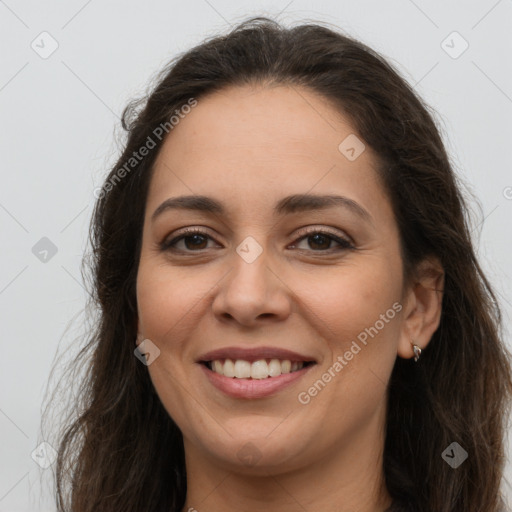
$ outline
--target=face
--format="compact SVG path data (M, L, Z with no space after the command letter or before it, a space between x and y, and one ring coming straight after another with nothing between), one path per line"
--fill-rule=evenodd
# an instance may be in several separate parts
M148 339L161 353L146 367L162 403L184 435L185 451L226 468L256 472L305 467L341 451L363 446L355 440L380 436L385 420L386 388L403 334L402 307L402 265L399 246L399 234L390 203L376 171L377 158L367 145L364 150L353 126L326 100L307 89L286 86L270 87L243 86L229 88L198 100L197 106L173 128L159 152L148 193L137 285L139 339ZM230 377L228 365L214 364L227 375L214 374L201 361L210 350L231 349L237 372L254 371L254 379ZM257 378L259 369L266 369L261 362L250 365L251 361L266 359L267 366L286 372L287 363L277 366L287 355L264 351L262 347L293 351L290 361L302 358L315 362L298 371L264 379ZM200 209L187 202L159 207L168 200L191 195L207 196L217 207ZM306 200L309 195L342 197L328 202ZM254 351L234 354L232 347ZM258 461L252 468L245 464L247 458ZM287 196L296 196L294 201L282 202Z

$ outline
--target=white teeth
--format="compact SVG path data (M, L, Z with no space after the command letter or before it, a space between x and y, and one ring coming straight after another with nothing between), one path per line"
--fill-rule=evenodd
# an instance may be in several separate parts
M235 372L233 360L227 359L226 360L222 368L223 368L223 375L227 377L235 377ZM222 364L221 361L218 361L219 364Z
M212 362L212 367L213 371L222 375L224 374L223 370L223 366L221 362L222 361L216 360Z
M268 377L269 373L268 365L265 360L259 360L254 362L250 365L251 371L250 375L252 379L264 379ZM238 373L236 376L238 377Z
M255 379L265 379L269 377L275 377L285 373L293 372L302 369L305 363L301 362L286 360L281 361L277 359L273 359L267 360L263 359L252 362L241 360L235 360L227 359L225 360L215 360L211 362L211 369L215 372L221 375L232 378L241 378L246 379L250 378Z
M238 378L247 378L251 377L251 365L252 364L247 361L241 360L236 360L234 365L235 377Z
M281 375L281 363L280 361L276 359L271 359L268 365L268 370L270 377L273 377Z

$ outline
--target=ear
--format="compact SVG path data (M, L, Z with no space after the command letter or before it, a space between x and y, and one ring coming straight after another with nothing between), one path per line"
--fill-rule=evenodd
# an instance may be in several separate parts
M414 277L404 293L404 307L403 320L398 347L398 355L405 359L413 358L414 354L412 343L418 345L422 350L426 348L432 336L437 329L440 323L444 285L444 270L438 258L430 257L421 262L417 268Z

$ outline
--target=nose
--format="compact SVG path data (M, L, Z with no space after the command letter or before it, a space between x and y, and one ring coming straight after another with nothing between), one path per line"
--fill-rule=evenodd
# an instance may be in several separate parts
M213 301L212 306L213 312L219 321L226 322L235 322L247 327L253 327L259 324L271 321L283 321L289 316L291 308L291 296L289 287L280 276L277 269L266 256L265 251L254 261L248 263L234 251L231 269L219 284L218 292Z

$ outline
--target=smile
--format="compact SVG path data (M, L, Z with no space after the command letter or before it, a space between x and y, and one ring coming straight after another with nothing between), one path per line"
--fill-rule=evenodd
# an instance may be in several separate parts
M208 381L214 387L232 398L251 399L265 398L275 394L305 376L316 364L315 362L292 362L288 360L272 360L259 360L252 363L242 360L231 360L221 361L217 360L199 363L199 365ZM227 375L212 369L214 365L223 371L227 368ZM277 373L279 363L279 375L270 375L270 373ZM258 377L252 377L253 366L255 373Z

